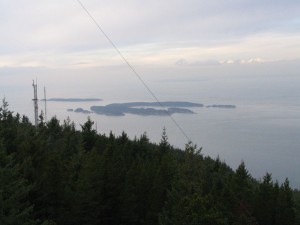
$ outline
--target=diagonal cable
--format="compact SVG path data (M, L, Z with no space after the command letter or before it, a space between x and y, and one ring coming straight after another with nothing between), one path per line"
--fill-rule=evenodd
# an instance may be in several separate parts
M131 65L119 49L111 39L105 32L100 25L94 18L80 0L76 0L91 19L97 27L109 42L112 46L117 52L123 60L136 76L147 90L150 94L160 106L163 109L173 122L183 135L184 135L188 142L192 142L191 140L183 129L170 113L167 111L163 105L159 100L154 93L141 77L137 72Z

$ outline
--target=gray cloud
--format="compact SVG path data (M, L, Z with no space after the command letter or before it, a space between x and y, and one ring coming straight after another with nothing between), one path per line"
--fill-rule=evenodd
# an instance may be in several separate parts
M100 24L116 45L127 50L134 46L149 45L168 45L170 49L232 45L243 41L260 34L300 36L300 2L296 0L253 0L205 1L193 0L164 0L143 1L133 0L126 1L116 0L105 1L89 0L81 0L86 7ZM84 12L76 1L62 2L58 0L44 1L34 1L0 0L0 25L2 32L0 38L0 56L8 56L12 59L15 55L32 53L41 58L50 58L60 54L87 52L99 50L111 50L111 46ZM248 58L256 58L261 56L254 55ZM200 63L209 59L202 59Z
M221 65L222 63L216 60L209 60L195 61L189 62L188 60L184 59L180 59L174 63L176 64L174 65L181 66L214 66Z
M113 3L120 3L120 1L111 1L112 8L107 9L112 11L112 14L106 16L103 10L94 11L100 21L103 21L103 25L111 32L113 37L121 44L147 42L182 41L196 41L219 40L241 38L251 34L255 34L268 31L283 32L294 32L294 28L293 21L299 17L300 7L299 1L271 1L265 0L243 1L239 0L223 1L196 1L192 0L182 1L160 1L156 0L147 2L131 1L118 5ZM109 27L109 21L113 21L113 27ZM117 17L117 20L111 17ZM86 5L89 6L89 1Z

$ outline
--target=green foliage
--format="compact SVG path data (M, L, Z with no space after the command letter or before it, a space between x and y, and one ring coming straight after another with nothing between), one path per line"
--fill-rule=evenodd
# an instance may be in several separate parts
M299 225L300 217L300 191L292 191L287 180L282 184L273 181L271 174L267 174L260 182L252 178L243 162L234 171L218 158L204 157L194 144L188 143L184 151L177 149L170 145L164 128L159 145L151 143L145 133L131 141L124 131L118 138L110 132L109 136L98 134L93 128L93 123L89 118L81 127L81 131L76 130L75 124L68 119L61 123L56 117L52 118L46 123L42 116L37 130L29 121L27 117L13 114L8 108L8 103L4 100L0 112L0 224L7 225L99 225L153 225L157 224L164 225L203 225L278 224Z
M294 208L296 220L298 222L295 224L299 225L300 223L300 191L297 189L293 191L293 195L294 201L293 201L295 204Z
M35 224L32 214L32 207L28 201L28 195L31 187L28 183L22 176L19 170L19 166L13 158L13 155L7 155L7 154L3 146L0 141L0 224L11 225L19 225L23 224L27 225L31 225Z
M90 151L94 145L96 141L96 131L92 128L94 123L89 117L87 121L85 124L81 125L82 130L83 144L86 151Z

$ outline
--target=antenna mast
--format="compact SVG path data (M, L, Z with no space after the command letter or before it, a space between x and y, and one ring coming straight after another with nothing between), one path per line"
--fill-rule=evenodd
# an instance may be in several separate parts
M32 84L34 91L34 98L32 99L34 103L34 107L35 121L35 126L37 129L38 125L38 105L37 90L37 80L35 84L33 79L33 84Z
M45 122L47 122L47 102L46 93L46 89L44 86L44 96L45 110Z

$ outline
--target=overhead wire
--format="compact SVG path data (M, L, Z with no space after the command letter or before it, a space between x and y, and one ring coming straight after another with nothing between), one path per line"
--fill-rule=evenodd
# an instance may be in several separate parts
M139 74L129 62L116 45L112 40L107 34L102 27L95 19L85 6L83 4L80 0L77 0L77 1L82 8L90 18L96 26L101 32L108 41L116 51L125 63L128 66L138 79L143 85L149 93L155 100L163 110L169 117L175 125L180 131L190 144L191 143L193 142L191 140L184 130L170 113L166 109L158 98Z

